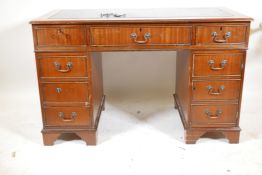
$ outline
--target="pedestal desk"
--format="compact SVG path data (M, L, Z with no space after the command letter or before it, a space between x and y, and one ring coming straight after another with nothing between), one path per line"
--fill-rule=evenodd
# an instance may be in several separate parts
M112 51L118 51L173 50L177 51L175 103L175 107L179 112L185 131L185 143L195 143L205 132L222 132L230 143L238 143L240 131L239 122L246 53L248 43L251 18L224 8L192 8L190 9L178 9L102 10L59 10L37 19L31 21L33 32L34 44L43 122L43 128L42 132L45 145L51 145L63 133L75 133L90 145L95 145L100 115L104 108L105 97L103 91L102 64L101 52Z

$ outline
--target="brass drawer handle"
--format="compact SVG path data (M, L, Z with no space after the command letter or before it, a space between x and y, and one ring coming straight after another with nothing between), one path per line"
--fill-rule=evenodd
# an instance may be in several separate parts
M134 42L140 44L144 44L148 42L151 37L151 34L147 32L147 33L144 34L144 39L146 40L140 40L142 41L137 40L137 33L134 32L130 34L130 36L133 40Z
M231 32L226 32L223 37L225 39L218 39L218 33L216 32L212 32L211 35L213 37L213 41L217 43L223 43L227 42L227 39L231 37Z
M209 59L208 64L211 70L215 70L215 71L219 70L223 70L228 63L228 60L222 60L220 64L220 67L214 67L215 63L215 61L214 60L210 60Z
M205 114L206 114L208 118L212 119L216 119L221 117L221 115L223 112L223 111L219 109L214 112L216 113L213 113L207 109L205 109Z
M58 116L61 120L62 118L62 121L66 122L70 122L74 121L77 116L77 113L76 112L72 112L69 119L66 119L64 113L65 112L58 112Z
M224 84L223 86L222 84L216 92L211 85L209 85L207 86L208 92L208 94L211 95L221 95L225 88Z
M56 92L59 93L63 92L62 91L62 88L56 88Z
M67 68L65 69L61 69L61 64L57 62L54 62L54 66L56 70L62 73L65 73L71 71L72 67L73 67L73 63L72 62L68 62L65 67Z

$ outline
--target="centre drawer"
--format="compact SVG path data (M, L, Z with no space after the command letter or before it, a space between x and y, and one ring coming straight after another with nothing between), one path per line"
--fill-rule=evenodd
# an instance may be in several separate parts
M209 81L211 80L203 81L199 81L201 80L197 81L193 81L193 88L192 86L193 94L193 99L191 100L239 100L239 98L241 90L241 81L239 80L215 80Z
M236 104L218 104L214 105L192 105L191 108L191 122L192 120L191 126L194 127L232 127L236 125L238 116L238 105Z
M192 26L145 26L131 27L125 26L115 27L90 27L91 45L94 46L119 46L140 45L191 45L192 30Z
M41 87L43 95L43 101L48 102L88 102L89 96L88 82L84 82L64 83L59 83L53 82L51 83L42 83L42 87Z
M45 126L90 126L91 124L90 109L87 107L49 107L44 109L44 120Z
M239 52L241 53L219 52L215 52L217 53L195 53L193 56L193 69L192 73L193 77L210 76L241 76L243 68L244 68L244 60L245 56L244 53Z

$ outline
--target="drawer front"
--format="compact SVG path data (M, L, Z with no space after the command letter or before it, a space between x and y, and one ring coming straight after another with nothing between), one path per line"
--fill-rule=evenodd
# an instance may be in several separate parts
M50 107L44 109L44 120L45 126L90 126L91 124L91 120L89 108L85 107Z
M245 44L247 41L247 29L248 29L247 25L212 25L208 26L197 26L196 29L196 44L198 45L205 44L209 45L210 44L236 44Z
M77 47L86 47L86 29L84 26L78 25L67 25L53 26L47 25L45 26L35 26L34 29L34 35L36 50L40 50L51 49L58 50L62 49L63 50L68 50L77 49Z
M91 46L118 46L139 45L191 45L191 40L192 26L177 26L155 27L148 27L143 27L91 27L90 31L91 33Z
M40 77L86 77L87 75L87 60L86 56L54 56L50 57L42 57L37 59L38 62L39 74Z
M192 105L191 112L191 122L192 120L191 126L194 127L231 127L235 126L237 121L238 115L238 105L236 104L222 104L220 105Z
M43 97L44 102L88 102L89 100L88 85L86 82L82 82L80 83L42 83L42 87Z
M206 54L202 53L204 54L194 54L193 57L193 77L206 76L241 76L242 71L244 67L244 53L227 53L223 54L219 53L211 54Z
M193 81L193 100L238 100L239 98L240 93L241 89L241 81L239 80L215 80L213 81Z

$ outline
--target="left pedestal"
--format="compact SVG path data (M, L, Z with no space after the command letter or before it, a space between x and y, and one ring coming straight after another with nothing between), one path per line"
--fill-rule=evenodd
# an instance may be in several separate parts
M104 100L102 78L102 62L101 53L93 53L87 51L88 44L87 43L87 26L83 25L41 25L33 24L33 31L34 41L39 90L41 103L43 126L42 135L43 133L43 140L45 145L53 145L54 141L63 133L74 133L77 135L89 145L95 145L96 143L97 129L101 112L104 107Z

